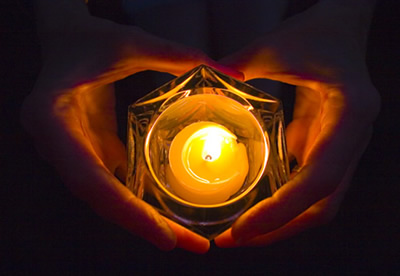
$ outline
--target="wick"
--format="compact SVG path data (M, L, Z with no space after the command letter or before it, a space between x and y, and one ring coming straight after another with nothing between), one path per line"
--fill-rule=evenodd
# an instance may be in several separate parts
M205 160L210 161L212 160L212 156L208 154L208 155L205 156Z

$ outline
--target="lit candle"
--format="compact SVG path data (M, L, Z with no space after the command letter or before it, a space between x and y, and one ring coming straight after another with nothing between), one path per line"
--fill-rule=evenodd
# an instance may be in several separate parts
M218 124L211 122L197 122L186 127L177 134L173 140L169 152L169 166L166 173L168 183L177 195L187 201L197 204L217 204L225 201L239 190L243 184L249 169L248 159L245 145L237 142L237 137L226 128Z

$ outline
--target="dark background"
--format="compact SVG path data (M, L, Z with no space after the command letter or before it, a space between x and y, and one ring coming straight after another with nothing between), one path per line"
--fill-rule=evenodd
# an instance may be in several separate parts
M0 13L0 90L0 182L0 274L14 274L34 272L57 274L87 274L91 272L98 274L149 274L154 273L221 274L225 272L236 272L250 275L260 273L289 273L308 274L312 272L324 272L329 275L350 272L378 274L400 274L399 232L400 136L399 118L400 54L400 10L398 1L381 0L377 7L371 29L367 59L372 80L382 95L382 110L376 122L373 138L361 161L350 189L335 220L329 224L306 232L289 240L262 248L219 249L213 245L206 255L197 255L178 249L168 252L162 252L146 242L101 219L82 202L74 198L61 182L54 169L38 155L29 136L22 128L19 121L19 110L24 97L31 91L40 68L40 48L36 37L33 16L29 5L14 1L2 1ZM122 19L118 5L105 5L100 1L94 1L99 15Z

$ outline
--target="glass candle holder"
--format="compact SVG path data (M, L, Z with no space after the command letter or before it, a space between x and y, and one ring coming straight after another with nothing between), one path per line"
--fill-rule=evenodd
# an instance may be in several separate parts
M201 65L155 90L131 105L128 111L128 164L127 187L138 197L155 207L162 215L207 238L212 239L230 227L236 218L258 202L270 196L288 180L289 170L284 132L283 108L279 100L247 84L219 72L205 65Z

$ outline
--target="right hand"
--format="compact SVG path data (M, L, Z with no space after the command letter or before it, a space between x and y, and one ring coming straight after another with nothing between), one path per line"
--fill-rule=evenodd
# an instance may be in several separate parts
M115 101L112 83L140 71L153 70L179 75L200 64L207 64L234 76L241 77L238 73L220 66L199 51L157 38L135 27L125 26L90 16L87 12L81 11L68 18L39 18L39 35L41 39L43 54L43 67L37 81L33 92L25 99L22 110L22 123L34 139L38 149L58 171L66 185L74 195L86 202L96 213L165 250L169 250L177 246L193 252L206 252L209 247L209 241L166 219L150 206L133 195L118 179L125 179L126 171L126 155L124 146L117 136L117 131L114 107ZM46 13L38 14L46 17Z

